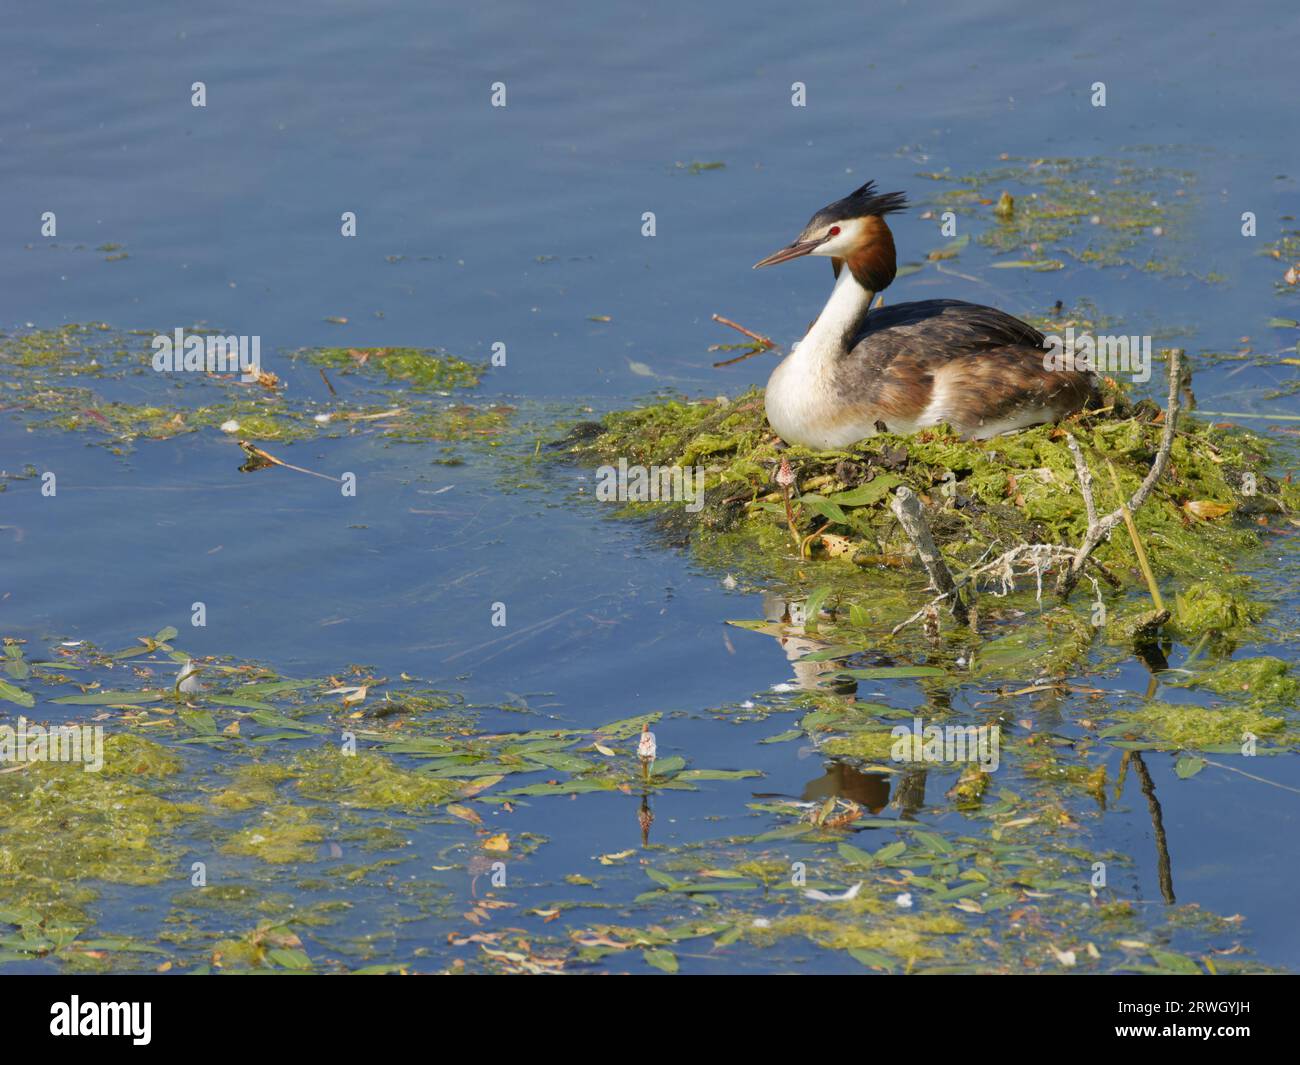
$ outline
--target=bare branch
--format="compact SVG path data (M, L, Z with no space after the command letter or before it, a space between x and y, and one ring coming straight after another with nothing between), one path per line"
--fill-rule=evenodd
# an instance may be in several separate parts
M1081 492L1085 504L1088 526L1089 530L1097 524L1097 514L1092 489L1092 474L1077 442L1073 435L1067 432L1066 437L1067 443L1071 451Z
M717 314L712 314L713 320L736 330L752 340L756 345L754 349L739 356L729 359L713 363L714 368L732 365L767 351L779 352L779 348L770 338L754 332L727 318Z
M943 595L951 598L950 608L954 617L963 625L968 621L968 614L966 606L958 593L955 582L935 543L915 493L906 486L901 486L895 494L892 506L894 513L914 546L935 590Z
M1125 509L1131 514L1141 507L1167 469L1175 433L1179 409L1179 393L1181 382L1181 349L1170 349L1168 365L1169 389L1162 436L1155 459L1144 480L1128 501L1100 519L1095 519L1093 514L1089 514L1089 527L1070 567L1062 571L1057 583L1057 593L1062 599L1067 598L1079 579L1091 553L1124 517ZM1076 451L1076 470L1083 462L1082 456ZM1081 492L1084 484L1081 477ZM1089 492L1091 478L1089 473Z

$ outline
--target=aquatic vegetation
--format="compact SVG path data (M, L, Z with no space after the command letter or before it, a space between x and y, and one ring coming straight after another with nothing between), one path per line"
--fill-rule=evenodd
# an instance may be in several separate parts
M425 349L395 347L391 348L331 348L311 349L297 355L314 365L332 369L344 376L355 374L377 376L391 383L399 382L411 390L431 392L473 387L479 383L484 368L446 353Z
M1285 230L1277 238L1264 246L1261 253L1278 262L1278 273L1274 285L1276 293L1294 296L1300 292L1300 230Z
M50 657L11 642L7 683L65 721L96 714L108 732L102 773L75 765L31 763L0 774L0 963L41 958L66 969L421 971L471 967L520 972L556 972L627 963L671 973L698 968L692 940L744 967L796 964L804 957L883 972L1251 968L1248 956L1216 963L1205 944L1240 953L1237 926L1174 907L1159 929L1126 902L1122 889L1089 886L1091 853L1082 834L1107 780L1099 755L1128 736L1172 751L1202 749L1247 727L1274 746L1290 727L1275 711L1151 705L1081 723L1070 746L1024 725L1003 735L1010 777L960 765L900 766L890 761L889 729L918 711L820 690L778 696L826 758L874 762L858 779L888 781L882 799L750 800L751 831L683 845L649 845L659 793L697 792L708 810L709 789L745 788L759 773L742 765L708 769L661 750L647 779L636 759L637 738L658 713L617 719L595 728L484 729L455 693L378 680L358 667L330 678L285 678L263 665L192 657L170 627L114 651L79 642ZM546 839L532 830L531 804L614 803L641 829L644 848L603 855L540 886L561 899L493 890L492 877L508 863L517 885ZM823 659L830 674L858 684L905 681L939 701L954 695L952 665L855 665L856 655ZM146 892L171 884L173 901L154 933L116 929L99 901L104 885ZM594 924L586 911L631 889L638 925ZM1262 694L1291 694L1283 663L1263 660L1241 672ZM383 932L344 935L340 920L359 905L381 906ZM408 846L413 832L438 832L442 858L431 873ZM199 687L183 693L157 679L187 660L199 665ZM968 715L955 704L938 719L967 723ZM918 821L928 776L932 793L927 820ZM933 823L946 808L967 827ZM449 947L430 952L430 926ZM1215 672L1197 675L1213 691ZM1201 954L1169 947L1175 939Z
M1003 156L1003 166L966 175L927 173L920 175L945 185L934 201L941 207L988 223L974 239L999 255L1020 253L1023 258L992 263L996 267L1048 270L1062 268L1061 255L1082 263L1103 266L1129 265L1154 273L1184 272L1168 248L1168 238L1178 233L1190 212L1195 180L1192 173L1140 164L1129 158L1016 158Z
M293 359L319 368L290 387L273 374L255 382L243 382L238 375L209 373L157 373L152 369L145 334L123 336L104 324L78 325L0 336L0 365L6 372L3 387L18 392L10 407L36 428L86 433L96 442L123 453L140 440L167 440L190 434L215 431L244 440L281 443L369 434L404 443L493 443L509 428L510 407L443 400L448 391L470 389L479 382L484 368L450 356L420 349L319 349L296 353ZM333 378L346 390L353 381L356 395L338 391ZM455 450L447 450L443 461L454 460Z
M1190 683L1221 695L1236 697L1254 704L1278 706L1293 704L1300 695L1300 682L1291 673L1289 664L1271 655L1236 659L1222 663L1193 677Z
M1239 751L1247 735L1254 736L1261 740L1275 740L1280 738L1287 725L1285 718L1256 711L1223 707L1212 708L1151 702L1140 709L1120 714L1122 722L1102 732L1102 736L1121 736L1127 739L1145 740L1157 748L1197 751Z
M327 803L373 809L401 808L414 809L444 804L463 790L456 782L400 768L389 758L377 752L358 753L350 756L329 749L319 749L301 756L289 771L296 781L297 789L304 797Z
M632 503L626 513L653 513L669 533L709 557L763 555L769 571L791 547L786 514L774 476L780 459L787 458L797 479L791 501L804 555L835 561L830 571L842 574L851 563L866 569L894 568L912 552L889 507L892 492L904 483L928 503L925 513L950 566L957 572L986 556L995 544L1037 543L1079 544L1086 527L1085 507L1065 437L1067 428L1092 458L1113 461L1125 492L1131 492L1148 470L1161 430L1145 403L1122 415L1079 416L1065 426L1041 426L1010 436L976 442L960 440L941 426L906 438L884 433L839 451L817 452L796 446L779 451L764 419L761 393L755 390L728 402L671 400L608 415L601 423L579 426L562 445L577 461L705 468L706 504L696 520L680 506ZM1243 430L1224 430L1186 419L1173 445L1170 473L1135 517L1157 575L1192 583L1231 571L1240 555L1262 543L1259 519L1300 510L1300 486L1270 475L1277 449L1262 437ZM1100 545L1094 556L1121 583L1134 583L1133 546L1120 534ZM1192 631L1200 591L1188 590L1177 622ZM1220 629L1234 629L1254 608L1212 620ZM1113 507L1112 491L1098 484L1098 507ZM732 533L723 551L710 546Z
M281 806L264 812L255 822L233 834L221 848L228 853L252 856L271 863L307 862L316 856L317 846L325 839L325 828L313 819L312 811L303 807Z

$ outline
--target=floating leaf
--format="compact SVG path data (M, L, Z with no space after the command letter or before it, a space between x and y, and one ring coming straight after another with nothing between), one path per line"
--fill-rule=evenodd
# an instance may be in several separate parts
M817 587L809 596L805 605L805 611L804 632L815 635L818 631L820 610L822 605L831 592L831 586L828 584Z
M34 695L5 681L0 681L0 698L13 702L21 706L29 708L34 705Z
M944 676L944 670L937 667L925 666L897 666L895 667L879 667L845 670L840 672L836 675L862 680L889 679L899 679L940 676Z
M671 757L655 761L652 773L652 777L666 777L679 773L685 766L685 759L680 756L669 756Z
M848 950L849 955L862 964L870 968L892 972L896 964L895 960L883 951L857 948L852 948Z
M187 709L178 710L177 716L189 727L198 734L208 736L216 735L218 731L216 723L211 713L205 710Z
M1202 971L1199 965L1192 959L1184 955L1174 952L1155 949L1150 949L1150 955L1163 970L1175 973L1201 975Z
M681 772L676 779L683 780L736 780L759 777L763 775L757 770L724 770L694 769Z
M278 728L320 733L331 731L326 726L298 720L273 710L258 710L251 714L252 720L268 727Z
M679 969L678 959L672 952L661 948L643 950L643 958L650 965L665 972L676 973Z
M157 690L147 690L134 692L114 691L97 691L74 696L66 696L51 700L57 704L90 705L135 705L155 702L164 698L164 692Z
M15 644L10 644L4 647L5 654L4 665L6 672L15 679L20 680L27 679L30 674L30 670L24 659L21 647Z
M970 239L969 235L965 234L942 248L930 251L927 257L930 261L937 261L955 258L967 245Z
M1064 261L1048 259L1046 260L1019 260L995 262L990 265L994 268L1015 268L1030 269L1042 272L1059 270L1064 268Z
M267 951L266 956L267 960L280 967L296 970L309 970L313 965L308 955L301 950L292 948L275 948Z

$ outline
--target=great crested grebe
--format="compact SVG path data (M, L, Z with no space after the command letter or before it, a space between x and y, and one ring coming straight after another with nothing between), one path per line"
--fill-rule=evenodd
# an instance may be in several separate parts
M1031 326L995 308L949 299L924 300L871 310L872 300L892 282L896 273L895 245L884 216L907 208L904 193L877 194L872 181L849 195L817 212L793 243L755 264L755 269L807 255L830 256L836 277L831 297L805 336L772 373L766 389L766 413L772 429L786 442L824 449L843 447L883 430L905 434L946 422L966 438L981 439L1058 419L1085 406L1097 393L1092 373L1044 368L1045 338Z

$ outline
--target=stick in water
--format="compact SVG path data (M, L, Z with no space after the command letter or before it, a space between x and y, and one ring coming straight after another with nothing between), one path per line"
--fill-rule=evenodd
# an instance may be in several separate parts
M753 340L756 346L754 349L739 356L712 364L715 368L731 365L767 351L777 351L777 345L769 338L756 333L721 315L712 315L713 320L736 330Z
M956 584L934 541L933 536L926 522L918 499L910 488L903 486L896 491L893 502L893 510L908 537L912 542L935 590L951 597L951 613L962 624L967 623L968 615L966 606L960 595L956 593Z

